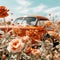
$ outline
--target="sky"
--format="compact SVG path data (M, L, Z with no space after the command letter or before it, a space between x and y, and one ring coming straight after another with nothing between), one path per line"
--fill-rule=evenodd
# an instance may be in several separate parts
M55 18L59 20L60 18L60 0L0 0L0 6L3 5L7 7L10 11L9 12L9 16L12 17L16 18L17 17L22 16L35 15L40 15L44 16L49 17L49 14L51 14L51 16L57 17ZM13 13L13 16L11 16L11 13ZM50 16L50 18L51 18L51 17Z

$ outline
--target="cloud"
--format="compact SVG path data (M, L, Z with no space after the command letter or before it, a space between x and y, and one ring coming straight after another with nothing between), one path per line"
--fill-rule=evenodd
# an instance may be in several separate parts
M55 18L55 20L60 20L60 6L55 6L57 7L54 7L47 9L44 11L47 15L48 19L49 17L51 21L53 18L54 16ZM51 14L51 17L48 15ZM57 17L56 18L56 16L57 16Z
M27 14L29 14L30 9L29 6L33 3L31 1L25 0L16 0L18 4L20 4L15 10L19 12L20 15Z
M23 14L27 14L29 10L30 9L23 9L25 10L21 10L19 13Z
M60 11L54 11L56 12L52 12L50 17L48 13L47 16L45 17L47 17L51 20L53 20L53 16L55 21L60 20Z
M60 15L60 11L56 12L55 11L54 15Z
M25 6L26 7L32 4L28 1L26 0L16 0L21 6Z
M21 6L16 8L16 9L20 14L21 15L30 15L35 14L36 15L37 14L38 16L39 13L44 11L44 10L47 6L43 4L40 4L40 5L33 7L23 7Z
M41 4L43 5L39 5L33 8L33 12L37 13L43 11L44 9L45 7L46 9L46 5Z
M21 7L17 7L15 10L19 12L19 14L25 14L29 13L30 9L31 8L25 7L23 9L22 5Z
M58 11L59 10L60 12L60 6L56 6L58 7L53 7L46 10L45 9L45 13L53 13Z

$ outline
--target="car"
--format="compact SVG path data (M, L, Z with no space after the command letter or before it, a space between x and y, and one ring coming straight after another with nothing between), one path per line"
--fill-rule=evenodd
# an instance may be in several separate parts
M19 17L15 19L14 24L19 26L17 30L16 27L14 30L16 34L17 35L21 36L25 36L28 35L32 40L34 43L34 40L42 40L43 35L47 32L42 23L45 21L48 21L49 19L45 17L41 16L28 16L26 17ZM19 27L20 27L20 28L19 29ZM20 33L20 34L19 35L19 33Z
M33 44L35 42L35 40L42 40L43 35L47 32L43 25L40 24L41 21L45 22L44 21L48 21L49 20L48 18L42 16L27 16L27 17L19 17L15 19L13 23L14 25L9 25L9 26L7 25L7 26L0 26L0 28L2 31L5 31L6 33L10 31L10 35L20 36L20 37L26 36L26 35L29 36L31 39ZM11 31L11 30L13 30ZM12 32L12 31L14 31Z

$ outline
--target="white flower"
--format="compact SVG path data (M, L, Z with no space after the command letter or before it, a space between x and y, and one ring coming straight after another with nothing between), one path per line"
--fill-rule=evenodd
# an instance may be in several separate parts
M0 34L2 34L3 36L4 32L5 31L0 30Z
M30 40L28 36L23 36L22 39L25 44L28 44L26 43L30 41Z
M46 56L46 58L47 60L51 60L52 56L52 54L50 54Z
M24 40L28 40L30 38L28 36L24 36L23 39Z
M40 51L37 49L32 49L31 52L33 55L40 55Z
M9 41L9 44L7 48L7 49L9 52L13 52L14 53L19 52L24 48L24 44L21 39L15 38L17 39L13 39L10 43Z

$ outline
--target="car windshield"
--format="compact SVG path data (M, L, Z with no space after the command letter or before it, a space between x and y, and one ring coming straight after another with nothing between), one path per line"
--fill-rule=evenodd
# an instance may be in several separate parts
M19 17L21 18L17 18L14 22L15 24L26 25L30 25L34 26L36 22L36 18L34 17Z
M46 21L39 20L37 25L40 26L44 26Z

